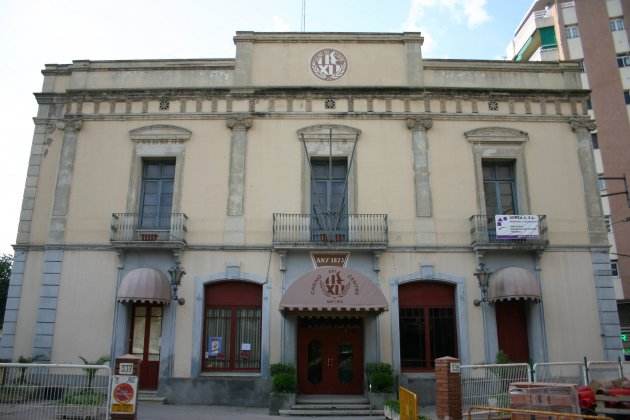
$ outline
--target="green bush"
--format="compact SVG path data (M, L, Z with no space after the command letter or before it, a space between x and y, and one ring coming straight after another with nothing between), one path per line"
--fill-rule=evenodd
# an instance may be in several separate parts
M512 363L512 362L507 354L501 350L499 350L496 355L495 363L498 364L507 364Z
M274 374L272 377L272 388L273 392L282 393L296 393L296 378L294 374L283 372Z
M393 376L384 372L376 372L371 375L370 379L371 389L372 392L380 392L387 393L392 392L393 382Z
M392 392L392 389L394 381L391 365L384 363L371 363L366 365L366 370L369 384L371 385L371 392Z
M397 400L387 400L384 405L389 408L396 413L399 413L400 411L400 402Z
M89 390L87 390L65 395L62 401L64 404L71 405L94 406L100 406L107 399L106 395L101 393Z
M294 375L296 374L296 371L294 366L287 364L278 363L276 364L272 364L270 367L270 372L272 377L278 374L283 373Z

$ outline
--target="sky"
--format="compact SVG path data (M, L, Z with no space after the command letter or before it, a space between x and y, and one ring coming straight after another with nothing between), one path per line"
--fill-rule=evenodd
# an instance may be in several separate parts
M37 104L32 93L40 91L43 80L40 70L48 63L70 63L74 60L87 59L93 60L167 58L234 58L233 34L238 30L271 31L300 31L302 22L302 0L169 0L0 0L0 91L4 97L0 101L1 128L0 146L0 254L13 252L11 245L15 242L24 185L34 126L31 118L36 115ZM504 59L505 48L533 0L306 0L306 31L369 32L420 31L425 38L423 56L429 58Z

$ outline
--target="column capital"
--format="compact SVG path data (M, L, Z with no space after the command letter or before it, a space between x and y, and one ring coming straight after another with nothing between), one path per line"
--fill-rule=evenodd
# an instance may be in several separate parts
M433 124L433 119L426 117L416 117L414 118L410 118L406 119L406 124L408 129L413 130L427 130L431 128Z
M590 119L570 119L569 122L569 126L570 124L572 130L575 131L582 129L589 131L595 130L597 127L595 121Z
M56 128L60 130L76 132L80 131L82 127L82 120L77 118L70 118L72 119L67 119L59 121L56 122Z
M226 118L226 123L227 127L233 130L247 130L252 127L253 123L253 119L249 117L245 116L238 116L234 117Z

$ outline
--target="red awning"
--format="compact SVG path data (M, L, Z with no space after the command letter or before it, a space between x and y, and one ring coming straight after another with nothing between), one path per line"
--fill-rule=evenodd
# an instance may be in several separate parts
M282 298L280 304L280 310L297 311L383 311L388 309L387 301L379 287L364 275L344 267L321 267L304 275L291 284Z

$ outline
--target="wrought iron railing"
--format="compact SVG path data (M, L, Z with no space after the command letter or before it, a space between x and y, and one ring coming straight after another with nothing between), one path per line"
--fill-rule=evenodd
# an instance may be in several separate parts
M186 226L188 217L182 213L172 213L170 217L160 223L153 221L143 221L139 213L113 213L111 224L111 242L185 242Z
M340 215L335 213L315 214L281 213L273 213L273 241L275 245L304 245L321 244L332 245L336 244L350 246L386 246L388 241L388 227L386 214L348 214Z
M470 230L471 236L471 243L474 245L488 244L505 245L544 245L548 244L547 224L545 215L535 215L538 219L538 235L525 236L503 237L497 237L495 217L483 215L474 215L469 218L471 226Z

